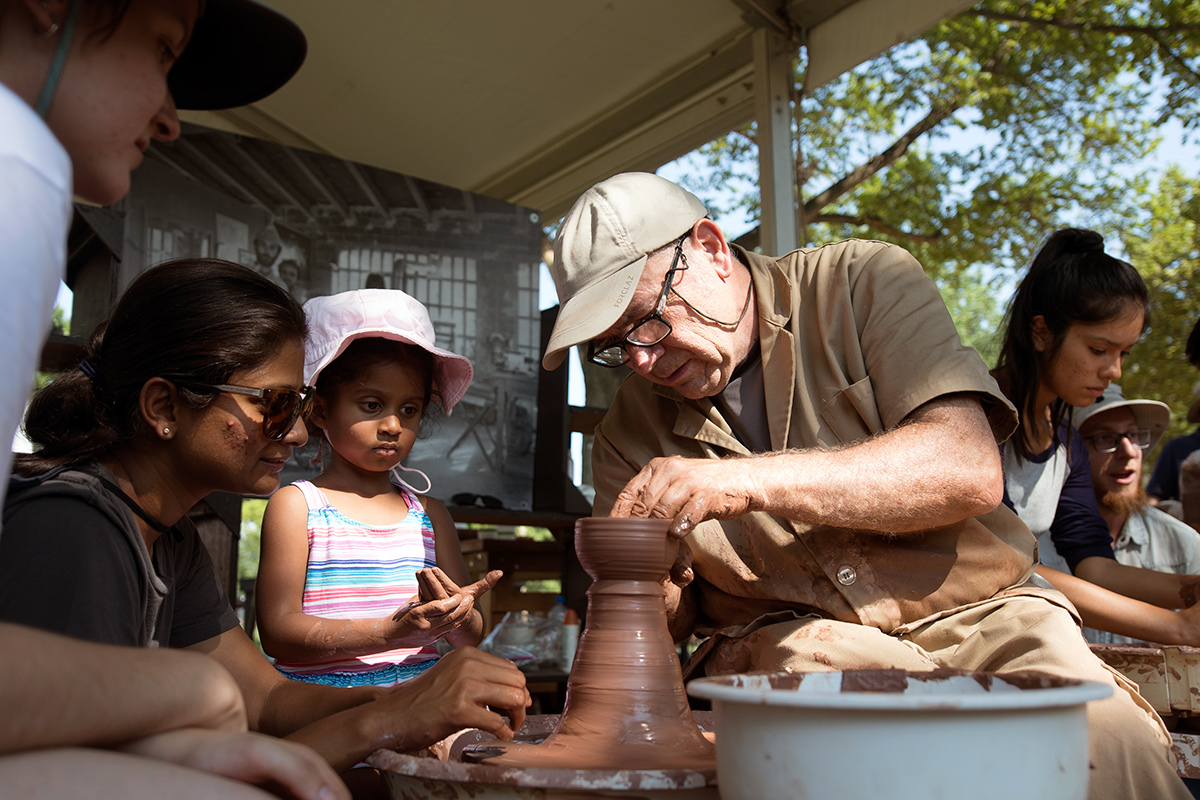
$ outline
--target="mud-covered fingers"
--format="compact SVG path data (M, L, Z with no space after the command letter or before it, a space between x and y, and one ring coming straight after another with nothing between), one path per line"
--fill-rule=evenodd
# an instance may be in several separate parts
M682 544L670 571L670 581L680 587L687 587L694 579L694 574L692 566L693 559L691 551L686 545Z
M426 602L446 599L452 595L457 587L447 591L445 574L439 569L435 567L420 569L416 575L422 600Z
M504 575L503 571L499 570L491 570L482 578L462 588L463 592L476 599L492 589Z

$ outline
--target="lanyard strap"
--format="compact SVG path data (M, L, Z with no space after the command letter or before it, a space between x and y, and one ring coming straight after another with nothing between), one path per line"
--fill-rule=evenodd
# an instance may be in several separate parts
M60 81L82 5L82 0L71 0L69 9L51 65L40 94L36 110L40 118L45 118Z

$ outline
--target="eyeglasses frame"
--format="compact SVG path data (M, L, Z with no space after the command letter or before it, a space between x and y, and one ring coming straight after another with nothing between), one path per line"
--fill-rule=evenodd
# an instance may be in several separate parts
M272 424L268 415L264 414L261 423L264 436L273 441L283 440L299 419L306 419L311 410L316 394L314 387L305 386L298 390L285 387L272 387L262 388L223 384L209 384L183 379L167 378L177 384L195 388L205 388L223 392L255 397L267 401L270 393L281 393L293 395L299 398L295 403L287 423L276 436L267 429Z
M614 368L627 364L630 360L627 346L652 347L664 341L673 331L672 324L662 317L669 296L673 288L674 277L676 273L687 269L687 261L683 254L683 244L692 232L688 231L676 241L675 252L654 310L636 321L622 338L597 350L594 341L590 341L586 358L589 362L603 367ZM656 319L668 328L662 336L650 342L638 342L630 339L634 332L643 325ZM615 349L621 353L622 359L615 363L609 363L598 359L599 354Z
M1132 431L1122 432L1116 432L1106 431L1091 435L1081 437L1090 444L1097 453L1107 454L1115 452L1120 446L1121 440L1127 440L1143 451L1148 450L1152 440L1152 431L1147 428L1137 428ZM1096 437L1105 435L1117 437L1114 445L1108 449L1102 449L1093 442ZM1139 439L1145 438L1146 442L1144 446L1134 439L1135 435Z

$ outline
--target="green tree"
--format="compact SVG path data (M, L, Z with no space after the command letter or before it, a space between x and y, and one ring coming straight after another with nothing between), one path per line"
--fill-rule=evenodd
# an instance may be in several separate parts
M267 501L265 498L244 498L242 504L242 519L240 529L238 564L238 579L256 578L258 573L262 520Z
M1166 437L1180 436L1191 428L1184 416L1193 396L1191 387L1200 376L1186 361L1184 350L1186 340L1200 313L1200 179L1186 177L1179 168L1169 168L1147 201L1145 217L1125 230L1122 239L1130 260L1144 277L1151 292L1152 324L1132 353L1121 381L1127 395L1160 400L1172 408L1172 422Z
M1068 219L1103 229L1131 215L1137 186L1127 171L1158 144L1154 127L1174 118L1194 130L1200 93L1200 1L1114 0L1108 2L988 0L804 96L804 52L797 58L795 121L799 219L805 242L818 243L856 236L895 242L914 252L935 279L980 265L1023 268L1049 232ZM687 183L706 200L758 214L756 194L727 192L728 186L756 185L755 128L752 124L700 149L709 171ZM969 128L973 145L950 149L947 135ZM1156 100L1151 85L1167 87Z

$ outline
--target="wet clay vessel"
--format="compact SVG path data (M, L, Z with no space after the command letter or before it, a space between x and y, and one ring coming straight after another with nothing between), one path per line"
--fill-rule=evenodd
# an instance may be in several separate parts
M596 518L582 518L576 525L575 547L581 565L595 581L588 592L588 613L568 681L564 710L556 729L540 743L490 742L465 748L462 759L491 765L585 769L684 769L715 773L715 749L694 721L687 699L679 660L668 630L662 585L678 551L678 541L667 536L668 520Z

